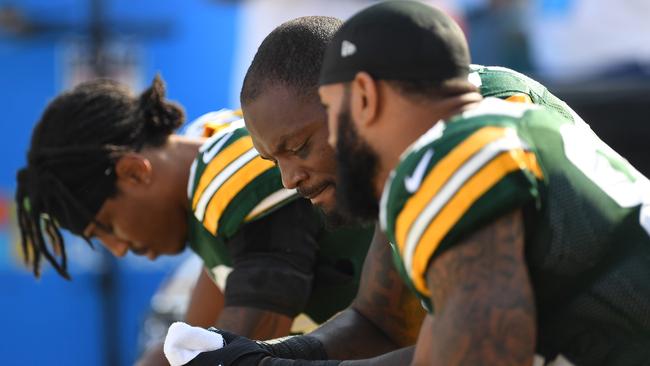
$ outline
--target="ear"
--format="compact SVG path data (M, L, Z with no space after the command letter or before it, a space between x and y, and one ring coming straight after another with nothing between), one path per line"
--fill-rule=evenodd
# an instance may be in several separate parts
M152 173L152 165L149 160L141 155L133 153L128 153L118 159L115 165L115 169L118 180L123 185L137 187L142 185L147 186L151 183Z
M378 113L378 84L367 72L358 72L351 83L350 97L351 99L351 111L354 121L356 121L362 125L371 125L376 121Z

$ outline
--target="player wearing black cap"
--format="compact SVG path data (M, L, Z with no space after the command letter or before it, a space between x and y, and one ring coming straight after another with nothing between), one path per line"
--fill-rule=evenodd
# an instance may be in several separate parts
M362 11L344 24L328 47L321 76L321 98L328 109L331 144L337 147L338 193L342 204L357 215L380 219L381 226L395 246L403 276L421 298L432 315L424 323L412 363L491 365L570 364L581 365L644 365L650 363L650 221L648 217L650 182L593 134L586 124L570 113L564 116L547 109L481 98L468 80L469 53L461 31L446 14L415 2L385 2Z

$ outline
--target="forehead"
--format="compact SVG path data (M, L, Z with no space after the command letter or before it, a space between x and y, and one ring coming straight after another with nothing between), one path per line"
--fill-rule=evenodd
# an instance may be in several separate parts
M291 88L284 86L267 86L263 92L253 101L242 107L244 114L246 125L252 136L258 149L270 151L274 151L284 142L293 137L308 133L321 126L326 124L326 114L316 94L312 96L300 96Z

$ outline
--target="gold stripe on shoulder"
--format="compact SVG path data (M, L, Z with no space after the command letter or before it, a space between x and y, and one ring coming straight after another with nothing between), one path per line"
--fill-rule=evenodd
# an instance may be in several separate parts
M192 209L195 210L201 196L207 187L218 174L226 168L226 167L240 156L245 153L253 147L251 136L244 136L228 146L220 152L208 163L201 176L192 200Z
M533 104L532 100L528 94L522 93L519 93L512 95L509 97L504 99L505 101L517 103L532 104Z
M524 169L529 170L529 162L537 159L532 152L525 152L522 148L502 153L485 166L467 181L431 222L420 238L414 249L412 268L407 269L417 290L428 297L430 293L427 287L425 277L430 258L436 250L443 239L475 202L511 172ZM537 177L538 173L533 171Z
M218 228L218 223L223 213L235 196L257 177L266 171L274 167L274 163L257 156L250 161L229 177L227 181L222 184L209 201L203 221L204 226L211 234L216 235Z
M415 220L420 214L426 206L448 180L469 158L488 144L496 140L505 136L507 129L503 127L488 126L480 129L467 138L436 164L436 166L429 172L416 193L409 198L398 216L396 221L395 230L396 239L400 252L403 251L406 240L406 236Z

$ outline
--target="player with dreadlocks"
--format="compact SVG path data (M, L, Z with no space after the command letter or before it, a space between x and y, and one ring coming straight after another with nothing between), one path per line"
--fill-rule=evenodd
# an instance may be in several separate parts
M194 139L172 134L182 123L184 114L180 106L165 99L164 83L157 77L150 88L137 97L117 83L104 80L88 82L60 95L49 104L33 133L27 164L18 174L17 200L23 244L27 261L32 263L35 274L39 275L43 256L64 277L69 278L61 227L88 241L95 237L116 256L123 256L129 250L153 259L162 254L176 254L188 243L203 260L206 268L202 278L212 278L224 266L232 266L222 298L211 301L212 307L206 310L219 315L216 323L255 338L264 339L288 334L292 319L302 311L317 322L322 322L349 304L358 286L359 273L373 231L367 227L327 230L318 211L306 200L298 198L294 191L283 189L278 168L258 157L241 119L218 127L209 139ZM305 20L312 33L327 34L328 23ZM352 240L360 249L341 251ZM195 291L192 301L202 295Z
M106 234L111 234L111 229L98 222L94 217L106 199L115 197L118 192L116 184L117 178L116 163L120 158L149 147L154 148L164 145L172 132L182 124L185 112L177 105L163 100L164 87L160 78L156 78L152 86L138 99L131 97L125 89L110 81L99 81L82 85L73 91L62 95L50 104L33 133L27 166L19 171L16 197L20 229L25 260L32 263L34 274L39 277L41 257L45 257L62 277L69 278L64 245L59 227L65 228L84 239L92 246L89 236L85 230L90 225L95 225ZM182 250L182 245L160 248L160 252L172 254ZM47 248L44 232L48 238L54 252ZM179 140L177 144L179 148L189 143ZM56 253L61 256L60 262L55 259Z

